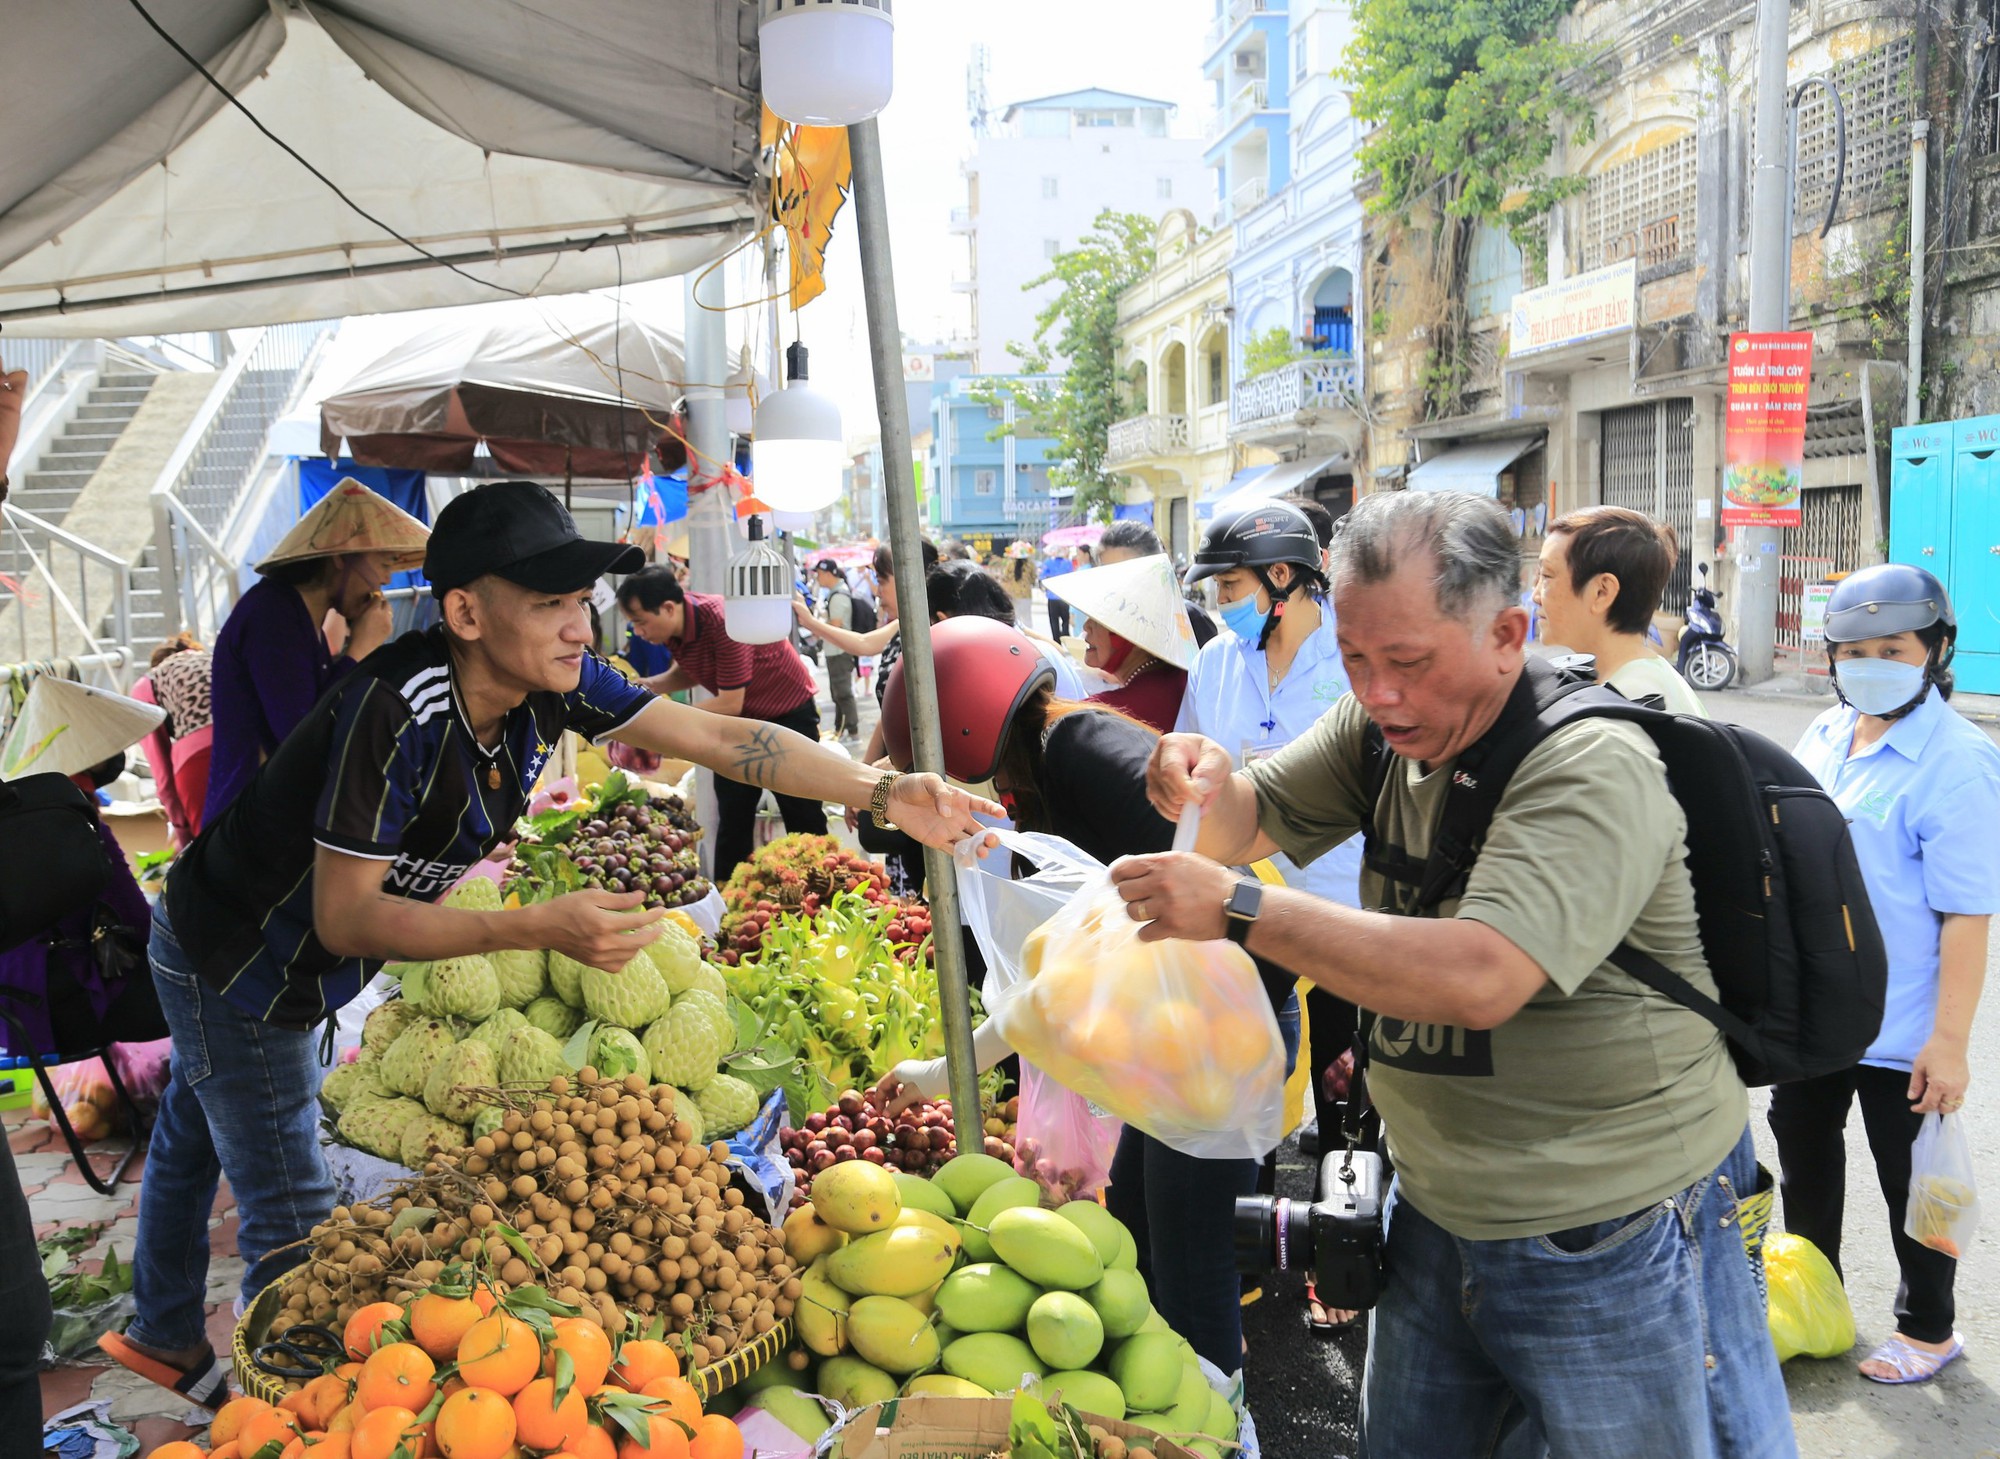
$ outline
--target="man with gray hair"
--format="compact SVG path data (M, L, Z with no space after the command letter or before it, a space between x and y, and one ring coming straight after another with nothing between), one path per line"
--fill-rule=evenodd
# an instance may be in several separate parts
M1473 784L1488 747L1526 722L1549 671L1526 660L1527 614L1517 603L1518 543L1494 502L1461 494L1397 492L1363 498L1331 544L1338 643L1353 688L1303 739L1237 774L1229 751L1196 735L1165 736L1149 768L1149 797L1171 819L1190 801L1204 809L1197 853L1125 858L1112 873L1145 940L1230 938L1365 1009L1369 1081L1397 1168L1386 1218L1386 1281L1372 1326L1362 1412L1363 1453L1441 1459L1488 1454L1790 1456L1796 1448L1746 1231L1764 1210L1742 1083L1716 1027L1607 961L1627 943L1716 997L1701 949L1685 849L1685 819L1645 732L1604 718L1575 718L1534 745L1507 781L1482 842L1466 848L1452 895L1419 892L1449 788ZM1303 865L1359 832L1367 838L1361 911L1285 888L1244 884L1232 869L1281 851Z

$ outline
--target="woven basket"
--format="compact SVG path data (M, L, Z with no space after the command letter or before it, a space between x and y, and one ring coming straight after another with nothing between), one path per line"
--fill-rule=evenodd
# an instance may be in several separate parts
M271 1323L282 1305L282 1278L262 1290L236 1328L232 1340L232 1360L236 1380L244 1392L276 1405L287 1393L287 1381L261 1370L253 1359L253 1353L265 1341ZM694 1370L690 1377L705 1402L781 1354L792 1333L790 1319L781 1319L770 1331L716 1363Z

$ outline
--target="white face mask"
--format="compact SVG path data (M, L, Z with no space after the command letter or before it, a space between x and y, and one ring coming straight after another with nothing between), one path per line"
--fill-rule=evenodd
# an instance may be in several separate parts
M1878 658L1857 658L1835 662L1834 675L1841 694L1858 712L1879 717L1892 714L1917 700L1925 691L1925 669L1923 665Z

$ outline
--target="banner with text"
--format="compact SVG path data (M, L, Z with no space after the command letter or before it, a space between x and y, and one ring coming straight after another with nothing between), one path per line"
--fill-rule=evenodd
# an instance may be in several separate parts
M1803 478L1804 443L1813 338L1810 332L1735 333L1730 340L1725 422L1723 526L1728 527L1781 527L1801 524L1799 499Z

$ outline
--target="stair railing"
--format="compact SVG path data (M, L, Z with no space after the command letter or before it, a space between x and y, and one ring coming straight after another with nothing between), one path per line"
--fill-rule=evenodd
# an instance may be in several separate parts
M123 690L129 681L131 662L131 606L134 564L16 505L0 505L0 518L19 555L27 559L26 569L13 584L13 625L17 656L22 661L80 654L99 662L93 673L108 687ZM47 612L47 640L40 643L33 641L42 613ZM99 610L93 614L93 578L97 579L95 597Z

